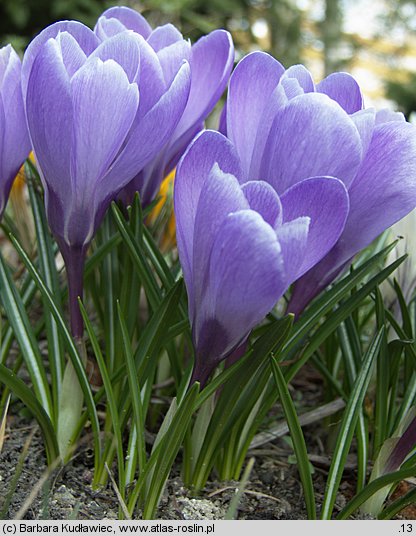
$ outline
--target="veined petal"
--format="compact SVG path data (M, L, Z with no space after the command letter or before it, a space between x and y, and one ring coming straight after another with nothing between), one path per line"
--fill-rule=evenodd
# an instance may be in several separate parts
M329 75L318 84L316 90L327 95L332 99L339 103L342 108L349 114L352 114L361 110L364 106L362 93L358 83L350 74L343 72L337 72Z
M148 37L147 41L152 48L157 52L161 50L166 47L168 47L177 42L183 40L183 37L179 30L173 25L169 23L158 27L154 29Z
M377 125L363 164L349 192L350 200L350 212L343 232L339 240L326 256L313 268L306 273L295 285L294 290L288 310L299 314L314 297L337 277L350 262L353 256L359 251L370 244L378 235L416 207L416 182L414 178L416 174L416 131L414 126L407 123L392 122Z
M288 79L292 78L296 79L302 89L304 93L315 92L315 85L311 74L305 66L298 64L290 67L286 70L282 78L282 83L284 78L288 78Z
M70 157L72 141L73 115L69 76L63 63L60 47L55 39L50 39L41 48L33 63L28 80L26 102L27 121L31 140L45 188L54 190L57 199L63 204L72 198L72 188L70 168ZM54 232L53 223L49 222Z
M376 116L376 111L372 108L368 108L370 109L361 110L351 115L351 119L352 119L360 135L361 141L362 142L363 156L364 157L366 153L370 143L372 137L375 124Z
M229 173L241 181L242 170L238 157L233 146L230 141L218 132L207 130L198 135L190 144L177 167L174 190L174 207L175 211L177 243L184 275L185 281L192 281L195 219L202 188L216 161L224 173Z
M169 86L177 73L184 60L189 62L191 54L191 46L190 42L182 39L158 51L157 54L164 76L166 86Z
M108 26L110 25L104 24L108 21L112 23L115 20L119 21L123 27L123 32L125 29L132 30L147 39L152 31L151 27L143 16L135 10L124 6L116 6L110 8L103 12L96 25L94 31L100 39L104 39L113 35L115 35L116 25Z
M349 209L349 197L344 184L337 179L328 177L316 177L299 182L284 193L281 197L284 224L287 225L293 221L298 221L306 216L309 220L306 245L301 254L301 262L296 269L286 268L290 283L296 280L317 263L330 251L339 238L344 228ZM276 234L280 240L279 228Z
M101 186L105 191L111 191L114 181L122 187L135 177L158 153L167 142L177 124L185 106L189 94L190 78L189 64L184 63L170 87L144 117L136 119L132 126L127 142L117 157L108 173L102 181ZM123 184L119 183L122 177Z
M234 144L241 159L246 175L249 176L250 168L257 132L263 113L269 105L270 97L278 84L284 70L283 66L271 56L262 52L254 52L244 57L239 63L231 76L227 102L227 135Z
M99 41L95 34L86 26L79 22L75 21L61 21L51 25L46 28L32 40L25 52L22 65L22 87L24 100L26 96L28 81L34 60L39 51L50 38L55 38L61 32L67 32L73 36L85 54L89 56L98 45Z
M202 186L196 211L194 226L193 255L193 264L192 268L194 300L190 301L191 307L193 301L200 303L207 285L209 261L213 244L224 220L230 213L250 208L236 177L221 170L216 162ZM193 319L193 311L190 306L190 319Z
M282 206L279 197L274 189L267 183L263 181L249 181L242 185L242 189L251 209L259 213L268 224L274 228L282 224Z
M376 112L376 124L380 124L390 122L405 122L406 120L404 115L400 112L396 112L392 110L388 109L382 109Z
M215 30L206 36L202 37L192 46L190 63L192 79L189 99L183 115L174 133L174 138L177 139L182 136L197 123L202 122L212 110L224 91L226 87L233 65L234 57L234 48L230 34L223 30Z
M136 114L139 100L137 85L129 83L127 76L122 67L112 60L102 61L95 57L88 60L86 64L76 74L71 81L71 87L73 100L74 120L71 162L72 178L77 191L77 197L81 198L88 197L89 193L96 191L96 195L100 196L101 190L99 183L105 173L120 149ZM121 186L115 181L112 186L115 193Z
M290 100L286 106L277 111L264 151L260 173L261 178L271 183L278 193L282 193L294 184L308 177L321 176L333 176L339 178L348 187L354 179L358 170L362 155L361 139L353 121L339 105L323 94L309 93Z
M217 235L211 254L205 298L198 311L198 316L193 327L196 346L197 364L202 370L206 367L212 368L246 338L252 328L262 320L280 298L286 289L283 262L280 246L276 238L274 230L253 210L244 210L228 215Z
M283 224L276 229L276 236L280 244L284 261L286 280L286 285L289 286L291 282L297 278L297 274L301 273L304 258L307 253L308 234L311 221L310 217L306 216L302 216Z
M113 60L121 66L125 72L130 82L137 82L140 66L140 38L136 33L125 32L114 36L107 39L100 44L91 55L90 58L93 57L99 58L103 61L109 60Z
M343 258L346 260L365 247L383 231L402 218L416 206L416 130L414 126L407 123L393 121L376 126L367 154L359 171L357 177L349 191L351 209L342 238L342 244Z
M60 48L64 65L70 78L74 75L77 70L84 64L87 58L86 54L84 52L74 37L69 32L59 32L55 39Z

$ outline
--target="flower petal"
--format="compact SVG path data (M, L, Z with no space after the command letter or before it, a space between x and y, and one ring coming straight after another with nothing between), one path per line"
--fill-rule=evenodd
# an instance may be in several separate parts
M203 373L206 366L211 369L247 337L249 331L265 317L285 291L284 270L280 246L275 236L274 230L253 210L244 210L228 215L217 235L211 254L206 292L204 301L197 312L198 316L193 328L196 347L197 365Z
M64 65L59 45L56 40L50 39L40 49L33 63L27 85L26 108L29 132L32 144L41 173L45 188L54 190L57 198L62 206L72 197L70 165L70 156L72 140L73 121L72 102L69 77ZM51 228L55 232L54 224L50 222Z
M254 52L244 57L239 63L231 76L227 102L227 134L235 146L237 151L240 156L245 173L248 177L250 168L257 132L263 113L268 107L271 95L277 86L284 71L283 66L271 56L262 52Z
M214 131L204 131L192 141L178 165L176 173L174 192L174 207L175 211L177 243L185 280L188 284L192 279L195 219L202 188L216 161L224 173L230 173L240 181L242 173L240 163L234 148L229 140L219 133Z
M134 178L158 153L167 142L177 124L186 104L189 92L190 80L190 74L189 65L185 62L176 76L170 87L144 117L136 117L125 145L113 164L109 172L102 182L102 186L106 191L110 191L114 182L119 183L121 176L125 185Z
M299 65L294 65L288 68L283 75L282 80L286 78L292 78L296 79L302 89L303 89L304 93L315 92L315 85L311 74L305 66L298 64Z
M292 185L308 177L321 176L333 176L339 178L348 187L355 177L361 161L362 149L360 137L354 123L342 108L336 103L323 94L315 93L309 93L290 100L288 104L277 112L264 151L260 173L261 178L271 183L278 193L282 193Z
M123 30L127 29L132 30L147 39L153 30L144 17L135 10L122 6L116 6L105 10L98 20L94 30L100 39L104 39L115 34L114 31L117 27L104 24L108 21L111 22L115 19L119 21L123 26Z
M114 36L107 39L100 44L91 55L90 58L95 57L105 61L110 59L116 61L124 70L130 82L136 82L140 71L140 39L137 34L125 32Z
M287 268L290 283L296 280L323 258L331 249L339 238L344 228L349 209L349 199L347 191L343 183L337 179L328 177L316 177L299 182L284 193L281 197L284 224L306 217L310 219L308 228L306 248L302 251L302 261L297 270Z
M297 274L301 272L304 259L307 249L308 235L311 219L307 216L299 217L280 226L276 230L276 236L280 244L284 261L286 279L285 280L287 287L295 279Z
M407 123L397 122L376 125L371 143L358 175L349 192L350 200L350 212L343 232L339 240L326 257L296 283L289 310L297 313L301 312L311 299L336 278L349 263L352 257L359 251L370 244L378 235L412 210L416 205L416 137L415 127Z
M376 113L374 109L370 108L369 109L361 110L351 115L351 119L352 119L360 135L361 141L362 142L363 156L365 156L369 146L373 133L376 117Z
M49 26L33 39L27 48L24 55L22 67L22 86L24 99L26 95L28 82L34 60L42 46L51 38L55 38L60 33L67 32L73 36L84 53L89 56L98 45L99 41L95 34L86 26L79 22L75 21L60 21Z
M154 29L151 33L147 39L147 41L152 48L157 52L179 41L183 41L183 37L179 30L172 24L165 24Z
M191 47L190 42L182 39L156 52L164 75L166 86L169 86L174 78L184 60L189 62L191 54Z
M282 206L279 197L274 189L267 183L263 181L250 181L243 184L242 189L251 209L254 210L260 214L266 222L274 228L282 223Z
M244 195L236 177L222 171L216 162L202 186L196 211L194 227L193 254L193 264L192 268L193 280L193 293L195 302L199 303L206 288L211 250L217 234L220 230L223 222L230 213L249 208L249 204ZM193 312L190 308L190 318L193 319Z
M316 90L327 95L332 99L339 103L342 108L349 114L352 114L364 108L364 106L362 93L358 83L350 74L343 72L337 72L329 75L318 84Z
M73 100L74 120L73 142L71 162L72 178L80 199L88 198L90 193L94 192L99 198L103 194L99 182L119 151L136 114L139 100L137 84L130 84L125 72L119 64L112 60L103 61L95 57L89 59L71 80L71 87ZM113 184L114 194L121 188L124 177L120 176Z

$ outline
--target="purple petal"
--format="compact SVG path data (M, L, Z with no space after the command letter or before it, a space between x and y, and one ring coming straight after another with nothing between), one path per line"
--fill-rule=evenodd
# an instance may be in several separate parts
M350 212L343 232L337 243L325 258L296 283L289 310L297 313L301 312L311 299L336 278L349 263L352 257L359 251L370 244L380 233L402 218L416 206L416 182L414 178L416 174L416 131L414 126L407 123L393 122L376 125L371 143L358 175L349 192L350 198Z
M364 108L362 92L357 82L350 74L343 72L338 72L329 75L317 85L317 91L325 94L340 104L340 105L348 114L352 114Z
M285 72L282 78L282 83L284 78L292 78L296 79L302 89L304 93L315 92L315 85L311 74L305 66L300 64L289 67Z
M79 22L75 21L60 21L49 26L33 39L26 50L24 55L22 67L22 86L24 98L26 96L28 81L34 60L42 46L51 38L55 38L60 32L67 32L73 36L85 54L89 56L98 45L99 41L95 34L86 26Z
M216 30L198 40L192 47L190 64L192 76L191 88L188 102L183 115L175 131L174 138L177 139L184 135L197 124L201 123L212 110L224 91L226 87L233 65L234 57L234 48L230 34L223 30Z
M149 111L161 98L168 88L164 80L164 74L157 55L149 44L143 39L140 36L138 41L140 48L140 67L138 83L140 95L139 118L144 117Z
M297 270L293 270L287 264L287 271L290 279L290 283L296 280L323 258L338 240L344 228L349 209L349 199L347 191L343 183L337 179L326 177L319 177L304 180L298 183L285 192L281 197L284 224L306 217L310 219L308 230L306 247L302 253L302 261Z
M194 227L193 254L193 262L192 269L193 277L192 288L195 302L199 304L207 284L207 275L211 250L217 234L220 230L225 219L230 213L249 208L249 204L244 195L236 177L221 170L216 162L202 186L196 211ZM190 304L190 318L193 318L192 302Z
M250 166L253 155L257 131L263 114L268 107L271 96L277 86L284 71L283 66L268 54L261 52L254 52L244 57L239 63L231 76L227 104L227 134L235 146L241 159L245 173L249 176Z
M112 27L105 24L107 21L112 22L115 20L119 21L122 25L124 31L125 29L132 30L141 35L146 39L148 38L152 31L151 27L143 16L136 11L130 8L122 6L118 6L107 9L98 20L94 30L97 35L102 39L113 36L116 28L115 24Z
M216 162L223 172L232 174L240 181L242 173L240 163L234 148L229 140L217 132L211 131L204 131L195 138L188 148L178 165L176 174L174 192L174 203L176 222L176 231L178 247L185 280L187 284L192 278L195 221L197 209L203 185ZM191 302L192 293L188 287Z
M19 57L10 45L0 49L0 169L0 216L2 215L15 175L30 152L30 143L26 125L21 87L21 63Z
M375 123L376 115L375 110L370 108L370 109L361 110L351 115L351 119L352 119L360 135L361 141L362 142L363 156L365 155L368 149L373 133Z
M160 50L157 55L162 68L166 85L169 86L174 78L184 60L190 61L191 47L190 42L182 39Z
M251 209L254 210L260 214L266 222L274 228L282 223L282 206L279 197L274 189L267 183L263 181L250 181L243 184L242 189Z
M147 41L152 48L157 52L161 51L163 48L168 47L175 43L179 41L183 41L183 37L179 30L175 26L171 24L165 24L154 29L147 39Z
M45 188L54 190L56 200L62 207L71 197L70 151L71 153L73 123L72 102L69 77L64 65L59 45L54 39L50 39L40 50L33 63L28 82L27 88L26 107L28 128L36 158L39 165ZM57 233L57 227L62 227L62 222L58 219L49 222L54 233Z
M286 286L289 286L290 284L302 270L302 267L307 250L308 234L311 221L310 217L309 216L299 217L280 226L276 230L276 236L280 244L284 261L286 280Z
M70 78L74 75L77 70L84 64L87 58L86 54L84 52L74 37L67 32L60 32L55 39L60 48L64 65Z
M116 61L123 69L127 75L129 82L138 82L140 67L140 42L141 38L135 33L127 33L118 34L103 41L89 57L95 57L105 61L110 59Z
M292 99L285 107L278 110L271 129L262 158L262 164L260 174L261 178L271 183L278 193L282 193L294 184L308 177L321 176L333 176L339 178L348 187L354 179L360 164L362 152L361 140L353 121L339 105L324 95L316 93L310 93Z
M126 75L122 68L113 60L102 61L98 58L90 58L83 68L78 71L71 81L73 100L74 126L73 137L73 149L71 163L72 178L79 197L85 200L89 197L88 193L93 191L98 198L103 194L100 181L119 151L134 119L137 110L139 99L137 84L130 84ZM113 187L114 192L119 190L124 177L120 176L118 182L114 182Z
M280 246L276 238L274 230L255 211L244 210L229 215L223 223L212 248L207 285L204 301L198 308L197 317L194 327L197 359L201 365L212 368L246 338L252 328L261 321L273 307L285 290L283 266Z
M137 175L150 160L156 156L169 139L182 114L188 98L190 82L190 72L188 63L184 63L177 74L171 86L145 116L136 118L129 135L128 141L102 182L102 188L106 191L111 191L114 180L118 185L122 179L124 186Z
M381 109L383 110L379 110L376 114L376 124L380 124L388 122L395 122L393 121L401 122L405 122L406 120L404 115L400 112L396 112L389 109Z

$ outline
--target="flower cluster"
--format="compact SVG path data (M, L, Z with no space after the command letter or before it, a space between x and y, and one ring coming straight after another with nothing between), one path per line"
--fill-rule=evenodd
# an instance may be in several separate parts
M65 260L68 275L72 333L82 338L83 328L76 297L82 295L82 275L86 251L112 200L119 199L128 204L137 190L146 205L155 198L163 178L178 165L174 196L178 250L189 297L189 312L196 353L194 379L205 382L215 366L246 341L251 329L259 323L293 284L288 311L299 315L311 300L346 268L355 254L416 206L416 132L401 114L364 108L362 93L356 81L347 73L334 73L316 85L307 69L300 65L286 69L267 53L255 52L241 59L230 79L228 95L218 132L203 129L204 121L226 89L235 56L230 35L224 30L213 31L192 46L171 23L152 29L142 15L127 7L114 7L103 13L93 30L76 21L61 21L43 30L28 46L22 64L10 46L0 50L0 125L2 129L0 172L0 215L4 208L13 177L32 147L44 186L47 219Z

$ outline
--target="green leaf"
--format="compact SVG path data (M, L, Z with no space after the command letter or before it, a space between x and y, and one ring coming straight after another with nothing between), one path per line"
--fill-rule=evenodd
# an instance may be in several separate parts
M273 374L279 393L280 400L286 419L289 428L293 446L297 461L297 465L303 488L308 515L308 519L316 519L316 508L311 470L307 451L305 441L293 401L291 397L284 377L276 360L272 358L271 365Z
M34 394L21 379L16 376L11 370L0 364L0 382L7 386L24 404L33 415L38 422L45 440L45 446L48 463L50 466L59 456L59 451L54 428L50 419L45 410L39 402Z
M384 326L378 332L369 347L363 359L362 367L358 374L352 391L346 407L340 427L328 477L322 509L321 516L322 519L330 519L344 469L345 464L364 399L371 377L372 369L378 353L380 350L384 334Z
M0 252L0 295L6 313L20 347L23 356L31 378L36 396L49 416L53 419L53 409L50 391L43 362L33 330L31 326L19 293L16 288L13 282L3 257Z
M95 467L99 466L101 454L100 428L97 413L93 396L83 364L75 344L63 319L51 293L36 270L32 263L14 236L10 234L10 238L26 267L30 273L56 322L76 373L86 402L93 432L94 446L95 455L94 459Z

